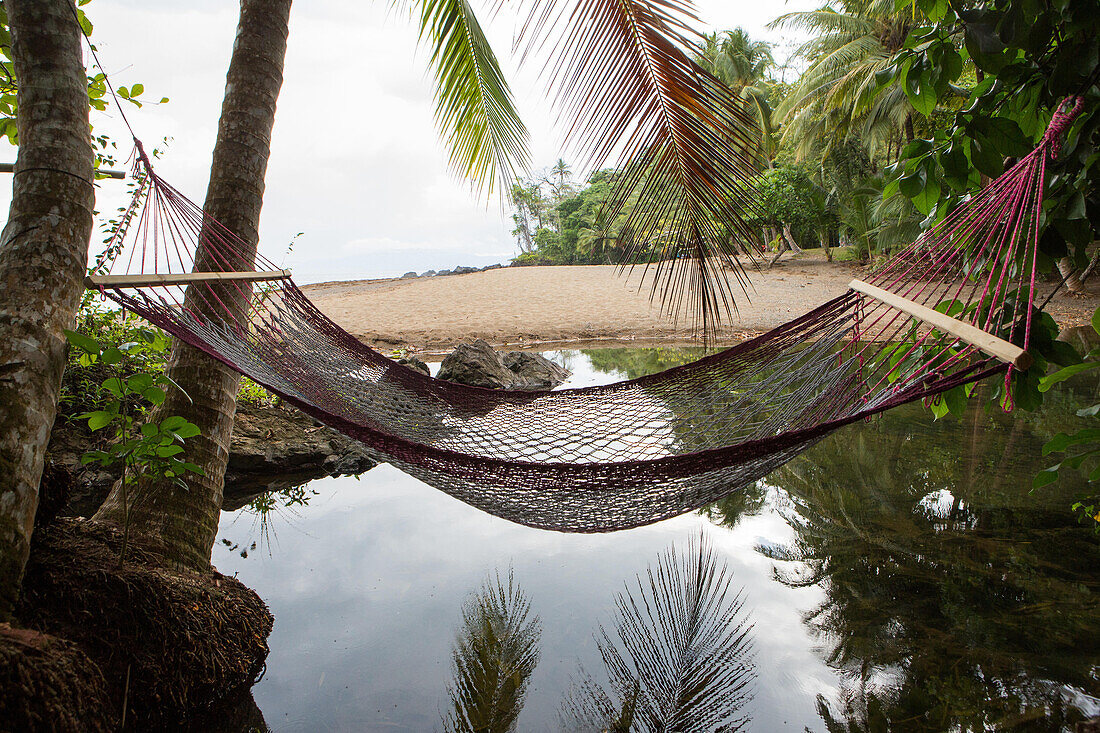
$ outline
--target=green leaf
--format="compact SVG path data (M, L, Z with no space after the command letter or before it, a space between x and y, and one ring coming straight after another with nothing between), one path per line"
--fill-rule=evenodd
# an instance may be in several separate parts
M121 361L124 357L123 353L118 348L110 347L103 351L101 358L102 362L109 365L116 364Z
M1042 378L1039 383L1039 392L1047 392L1056 384L1063 382L1075 375L1079 373L1095 369L1100 368L1100 362L1082 362L1082 363L1070 365Z
M88 426L90 430L95 431L107 426L111 424L115 418L115 414L105 411L96 411L88 414Z
M149 387L142 392L142 397L154 405L159 405L164 402L166 395L165 391L158 387Z
M123 395L124 385L121 379L117 377L110 377L102 382L101 386L103 390L107 391L117 399L122 399Z
M181 416L176 415L163 419L160 424L161 429L167 431L173 431L177 430L184 425L187 424L187 420Z
M198 436L201 432L199 428L194 424L189 422L174 431L176 435L183 439Z
M1091 442L1100 441L1100 429L1094 428L1079 431L1071 436L1065 433L1059 433L1043 446L1042 452L1043 456L1053 452L1061 452L1074 445Z
M184 447L177 445L170 445L168 446L157 447L156 452L157 456L165 458L175 456L184 451Z
M152 375L144 373L140 373L132 376L128 379L126 384L129 391L135 394L141 394L155 383L155 379Z
M1095 310L1091 320L1091 324L1095 332L1100 336L1100 307L1096 310Z
M74 331L66 330L63 332L69 342L86 353L98 356L101 352L102 347L97 341L89 337Z
M159 430L157 425L150 423L145 423L140 426L140 430L143 436L147 438L151 438L159 434Z
M964 384L947 391L943 394L944 400L950 412L960 418L965 413L967 404L967 394Z
M1038 489L1048 485L1056 481L1058 477L1058 472L1060 464L1047 468L1041 471L1033 478L1032 489Z

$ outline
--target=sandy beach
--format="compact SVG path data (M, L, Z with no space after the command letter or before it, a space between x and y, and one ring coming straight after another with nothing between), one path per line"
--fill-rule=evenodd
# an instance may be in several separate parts
M446 277L335 282L304 286L304 291L322 310L353 335L374 346L425 351L447 349L460 342L480 338L496 345L532 345L538 343L601 341L660 342L686 342L692 338L690 314L682 313L678 323L663 316L658 303L651 303L649 285L637 274L621 277L613 266L514 267ZM741 298L736 320L725 327L718 340L732 343L771 329L844 292L851 278L863 276L862 268L852 263L828 263L814 252L785 259L769 270L749 274L753 284L748 299ZM1063 327L1086 324L1100 301L1100 296L1091 293L1083 297L1060 293L1047 309Z

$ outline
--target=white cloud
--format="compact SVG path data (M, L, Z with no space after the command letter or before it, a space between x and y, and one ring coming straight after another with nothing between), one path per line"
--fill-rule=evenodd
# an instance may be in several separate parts
M293 7L284 82L276 120L261 224L262 252L278 262L297 231L305 233L285 263L310 280L319 272L346 278L371 277L505 260L514 252L510 220L496 199L487 204L448 171L446 155L433 126L432 84L412 25L385 2L316 0ZM98 0L87 8L96 26L94 36L103 62L116 84L144 83L149 99L170 96L170 103L126 110L136 132L150 147L166 136L172 140L157 170L196 202L204 195L236 20L236 3L195 0L186 4L140 0ZM535 169L550 165L560 154L560 136L555 133L546 92L538 83L539 60L518 71L509 56L514 22L502 13L487 31L504 65L531 133ZM764 35L763 25L781 12L815 5L807 0L782 6L741 1L700 0L700 14L722 28L743 25L755 36ZM125 200L123 184L107 181L100 186L96 208L111 212ZM116 112L93 116L97 132L110 132L125 150L129 138Z

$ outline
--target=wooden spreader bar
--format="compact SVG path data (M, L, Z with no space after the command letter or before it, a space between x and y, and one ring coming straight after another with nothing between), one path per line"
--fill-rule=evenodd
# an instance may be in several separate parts
M849 288L875 299L912 316L940 330L950 334L972 345L983 352L1009 363L1021 370L1027 369L1033 360L1028 353L1018 346L995 336L972 325L946 315L920 304L856 279L849 282Z
M270 271L210 272L200 272L169 274L153 273L125 275L90 275L85 277L85 284L88 289L114 288L151 287L171 285L184 285L197 282L218 281L273 281L289 279L292 275L289 269Z

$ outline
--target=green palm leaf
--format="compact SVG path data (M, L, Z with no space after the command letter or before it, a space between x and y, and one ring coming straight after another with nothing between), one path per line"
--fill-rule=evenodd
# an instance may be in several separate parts
M431 48L430 64L435 78L436 121L449 152L450 167L459 175L469 180L476 190L491 194L497 184L502 192L508 190L518 169L524 169L529 165L528 133L516 109L511 91L494 54L467 0L420 0L418 21L422 41L427 41Z
M734 92L694 62L694 18L689 0L580 0L565 9L553 0L535 0L520 39L529 52L542 48L548 36L557 35L545 72L553 89L570 145L587 152L586 166L596 170L613 158L626 162L607 203L606 221L624 221L617 237L627 253L626 262L652 268L652 293L672 315L688 307L705 335L735 308L734 283L747 293L741 259L757 247L755 235L741 214L749 204L746 195L760 143L760 127Z

